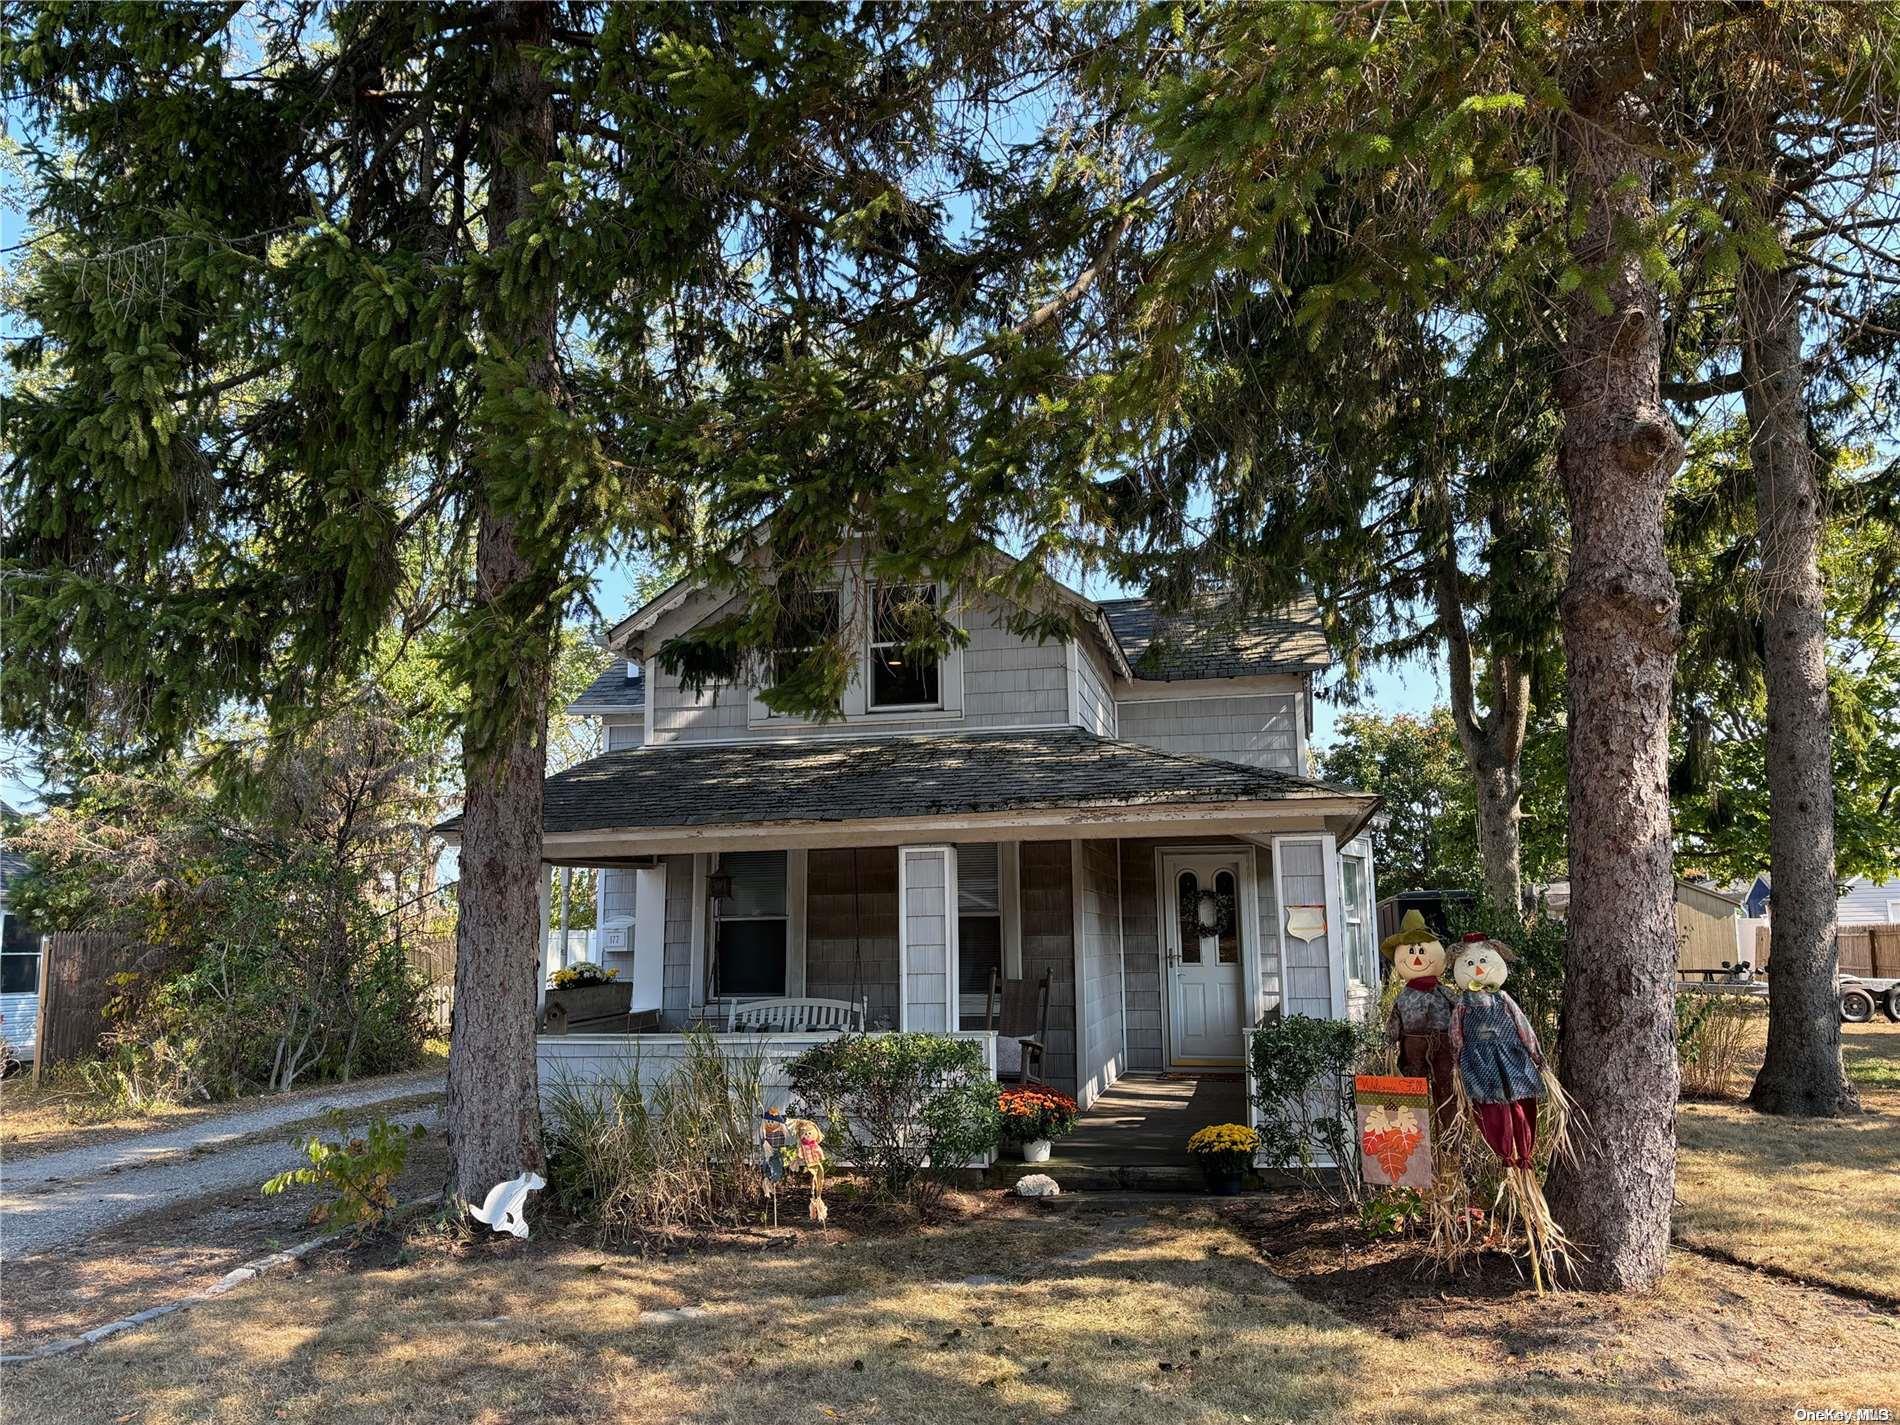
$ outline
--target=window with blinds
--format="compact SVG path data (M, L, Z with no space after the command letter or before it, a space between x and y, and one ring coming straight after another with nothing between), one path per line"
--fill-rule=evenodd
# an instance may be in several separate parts
M1002 970L1002 941L1001 848L993 843L957 846L957 874L959 945L959 989L963 994L983 994L989 989L992 973Z
M787 905L788 855L783 851L725 853L720 857L718 871L731 878L730 893L717 901L718 933L715 964L716 992L718 996L776 996L786 994L789 932Z

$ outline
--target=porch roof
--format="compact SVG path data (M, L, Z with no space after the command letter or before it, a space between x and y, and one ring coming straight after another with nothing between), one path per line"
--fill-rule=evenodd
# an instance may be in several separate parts
M1005 817L1044 813L1073 822L1109 821L1114 811L1149 817L1204 809L1238 816L1301 809L1357 827L1376 809L1379 799L1288 773L1210 758L1175 754L1074 729L1044 731L647 747L607 753L560 773L546 782L544 816L550 851L561 841L610 833L658 835L671 842L695 828L779 828L921 821L929 839L944 834L945 818L977 818L972 827Z

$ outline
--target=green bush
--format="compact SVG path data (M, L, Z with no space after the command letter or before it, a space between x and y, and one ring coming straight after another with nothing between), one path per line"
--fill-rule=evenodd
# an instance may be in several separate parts
M748 1047L725 1053L711 1031L697 1030L685 1036L685 1056L646 1087L636 1060L617 1076L584 1084L564 1077L551 1084L543 1120L550 1195L563 1210L593 1224L603 1240L624 1240L637 1234L728 1223L759 1198L763 1190L756 1139L757 1115L763 1101L763 1055Z
M410 1143L427 1135L420 1123L404 1130L378 1115L360 1137L346 1137L350 1126L348 1114L339 1108L325 1116L339 1135L338 1142L328 1142L312 1134L302 1146L309 1166L282 1172L262 1185L264 1195L278 1195L294 1184L319 1185L328 1188L332 1195L312 1208L309 1221L354 1227L360 1231L377 1225L395 1205L394 1186L406 1162Z
M805 1114L826 1126L828 1150L839 1160L865 1173L874 1189L887 1197L914 1201L934 1194L970 1161L994 1151L999 1136L998 1086L988 1073L976 1043L933 1033L845 1035L810 1049L787 1066L791 1087Z
M1252 1032L1250 1050L1261 1147L1272 1165L1298 1172L1316 1186L1325 1186L1317 1160L1322 1154L1332 1160L1349 1197L1358 1192L1358 1155L1352 1080L1355 1070L1383 1047L1378 1025L1291 1015Z

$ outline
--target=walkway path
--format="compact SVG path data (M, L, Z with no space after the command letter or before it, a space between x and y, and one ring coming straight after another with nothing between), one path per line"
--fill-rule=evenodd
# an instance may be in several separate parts
M291 1140L293 1127L309 1127L331 1108L342 1108L359 1120L390 1104L407 1103L392 1122L438 1124L444 1080L440 1069L391 1076L322 1093L266 1102L181 1127L47 1153L15 1163L0 1163L0 1257L9 1259L75 1243L127 1217L248 1183L257 1184L301 1159Z

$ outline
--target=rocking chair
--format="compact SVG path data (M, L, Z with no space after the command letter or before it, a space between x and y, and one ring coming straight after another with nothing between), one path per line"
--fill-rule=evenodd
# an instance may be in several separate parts
M1002 980L999 971L992 970L985 1011L985 1028L1018 1042L1021 1052L1017 1072L1017 1084L1044 1083L1042 1075L1046 1050L1052 973L1046 970L1038 980Z

